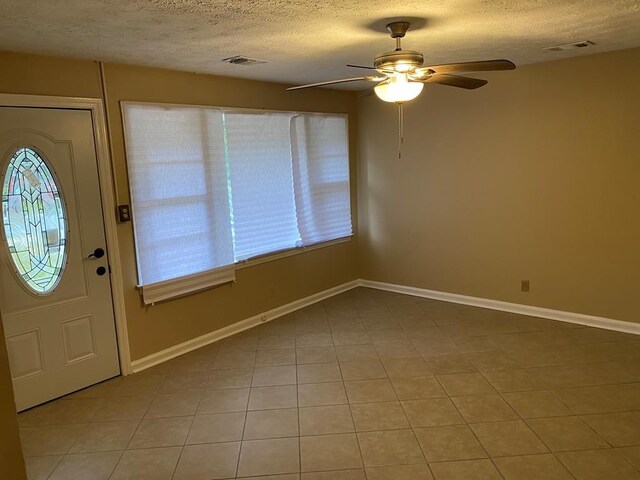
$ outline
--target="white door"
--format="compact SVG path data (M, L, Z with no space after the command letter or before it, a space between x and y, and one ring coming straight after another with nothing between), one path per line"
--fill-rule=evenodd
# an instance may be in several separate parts
M119 367L106 245L91 112L87 110L1 107L0 112L0 176L3 222L0 226L0 304L18 412L119 374Z

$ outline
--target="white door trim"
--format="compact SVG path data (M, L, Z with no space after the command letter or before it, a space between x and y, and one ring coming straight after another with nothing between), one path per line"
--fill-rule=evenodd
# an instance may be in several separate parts
M116 210L114 187L114 181L112 173L105 114L102 99L94 98L64 97L14 94L0 94L0 107L20 107L57 108L87 110L91 111L92 117L102 203L106 238L111 270L110 278L121 375L128 375L132 373L124 297L124 292L115 214Z

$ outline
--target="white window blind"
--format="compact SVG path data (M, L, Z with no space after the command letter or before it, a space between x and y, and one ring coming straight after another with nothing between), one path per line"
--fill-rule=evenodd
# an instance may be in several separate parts
M233 264L262 255L352 236L350 208L347 121L344 115L314 114L180 106L168 106L123 102L123 110L139 277L145 302L149 303L234 279Z
M145 302L152 303L184 292L181 285L168 285L163 282L209 271L209 275L200 275L195 285L201 288L235 279L233 269L228 268L234 261L227 178L222 122L222 112L216 110L189 108L163 108L156 106L125 104L126 140L130 184L135 220L134 225L139 279ZM149 284L157 287L143 288Z
M337 116L322 116L301 114L292 118L291 125L293 172L299 231L303 246L352 235L350 208L349 174L348 151L347 126L345 117Z
M300 235L298 230L294 192L289 128L291 115L275 113L255 114L236 112L224 113L232 194L234 243L236 261L242 260L272 252L300 246Z

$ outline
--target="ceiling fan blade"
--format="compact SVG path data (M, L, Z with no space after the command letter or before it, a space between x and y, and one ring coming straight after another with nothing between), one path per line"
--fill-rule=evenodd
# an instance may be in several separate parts
M375 67L371 66L366 66L350 64L345 65L348 67L364 69L377 70Z
M374 94L374 90L372 87L371 89L367 89L358 94L358 99L360 99L368 97Z
M358 94L358 98L364 98L370 96L374 93L375 89L378 85L382 85L386 83L388 83L389 79L388 78L384 81L382 81L373 86L370 87L362 91Z
M501 59L496 60L480 61L472 62L458 63L427 66L416 70L415 74L420 75L425 75L433 72L440 73L451 73L474 72L487 71L512 70L516 68L515 64L507 60Z
M429 77L421 81L424 83L434 83L468 89L475 89L483 86L489 82L487 80L458 76L442 74L434 74Z
M289 91L322 86L351 82L358 81L369 81L378 82L386 79L387 77L366 76L362 77L358 77L328 81L310 84L290 87L285 90Z

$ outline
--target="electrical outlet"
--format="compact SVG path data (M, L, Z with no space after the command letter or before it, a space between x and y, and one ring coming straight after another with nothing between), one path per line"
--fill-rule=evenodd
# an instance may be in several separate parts
M528 280L522 280L521 283L521 291L524 292L529 292L530 290L530 281Z

